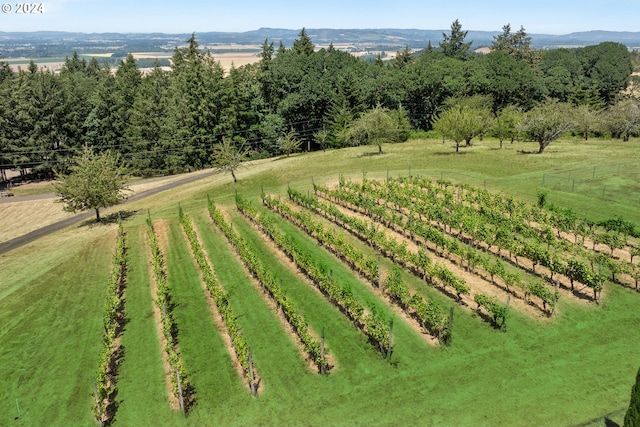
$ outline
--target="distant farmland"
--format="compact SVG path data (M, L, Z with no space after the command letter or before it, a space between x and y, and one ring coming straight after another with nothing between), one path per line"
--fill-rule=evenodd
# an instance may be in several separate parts
M241 46L223 45L225 46L213 46L209 47L215 60L219 62L227 72L232 66L239 67L259 61L260 57L259 55L261 48L253 45ZM34 63L38 65L39 69L55 72L59 71L65 62L66 57L61 57L37 58L33 58ZM157 52L132 52L133 55L136 60L169 60L172 56L174 51L159 51ZM6 60L14 71L23 70L27 69L32 58L15 58ZM96 58L100 64L110 59L115 59L118 63L122 58L114 58L112 53L97 53L95 54L81 54L80 57L88 61L92 58ZM140 66L141 70L148 67Z

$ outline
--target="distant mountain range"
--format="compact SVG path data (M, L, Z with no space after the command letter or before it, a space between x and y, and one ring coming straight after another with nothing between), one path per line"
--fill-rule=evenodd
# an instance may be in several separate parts
M73 51L80 53L170 51L184 43L192 34L136 33L84 33L41 31L39 32L0 32L0 55L4 58L26 57L35 58L70 55ZM450 30L386 29L307 29L307 34L316 45L351 45L356 48L366 48L374 50L398 50L407 46L411 49L423 49L430 41L435 47L443 38L443 34ZM598 44L605 41L619 42L633 49L640 48L640 32L588 31L563 35L529 34L532 38L532 45L537 48L575 47ZM300 30L261 28L257 30L244 32L206 32L196 33L196 38L201 45L211 46L220 45L260 45L267 39L277 45L280 41L289 48L299 35ZM473 49L488 46L500 32L478 31L469 30L466 40L473 41Z

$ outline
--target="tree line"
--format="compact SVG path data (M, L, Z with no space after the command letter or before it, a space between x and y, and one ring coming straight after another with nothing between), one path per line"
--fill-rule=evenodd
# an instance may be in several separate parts
M72 55L57 74L42 70L33 63L26 69L14 73L6 62L0 61L0 170L28 168L43 176L53 176L54 171L67 171L75 154L87 146L97 151L114 150L126 160L130 172L140 175L175 173L214 165L223 142L231 149L256 158L290 153L302 147L307 150L370 143L380 146L382 142L407 140L412 130L439 130L442 135L455 139L443 118L451 110L483 117L483 126L470 137L492 133L508 139L517 121L507 114L526 114L538 107L552 105L551 109L560 112L565 105L583 113L580 131L587 136L599 132L625 137L638 133L639 121L611 124L629 111L637 115L638 103L621 95L629 85L637 52L630 52L623 44L608 42L576 49L535 50L531 46L531 39L523 28L514 33L507 24L493 42L490 54L474 54L457 19L439 44L413 54L407 47L388 62L379 57L369 63L332 47L318 49L303 29L290 48L264 40L259 62L225 71L210 52L201 48L193 34L184 46L174 50L169 71L158 65L144 75L130 54L116 68ZM617 113L595 125L598 114L618 108ZM491 131L488 124L501 121L507 132ZM469 133L459 138L470 143Z

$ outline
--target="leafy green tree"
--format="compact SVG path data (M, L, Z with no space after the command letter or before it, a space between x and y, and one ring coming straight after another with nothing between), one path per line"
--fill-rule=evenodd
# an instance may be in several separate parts
M13 83L16 77L12 74L7 74L0 83L0 180L7 180L6 169L10 169L13 165L13 156L10 154L11 150L12 133L11 123L14 117L15 111L12 110L12 104L10 100L10 96L13 92Z
M601 113L590 105L588 104L582 104L574 108L574 130L584 136L585 141L588 140L590 133L599 127L601 120Z
M446 99L453 97L459 97L467 93L467 79L463 61L443 56L441 52L423 53L423 55L413 65L407 68L406 94L404 103L407 107L411 123L416 127L427 130L431 128L435 118L442 109Z
M459 150L460 142L465 141L469 146L472 139L486 131L487 127L487 119L489 116L489 110L463 104L459 104L451 107L441 113L435 121L433 126L435 130L442 134L444 138L450 138L455 142L456 154Z
M577 51L573 49L560 48L547 50L542 51L540 60L538 67L542 73L542 77L548 92L549 96L562 102L567 102L573 99L582 86L584 79L582 65L577 56Z
M611 133L614 137L618 138L622 137L625 142L629 140L630 136L636 133L640 132L640 104L636 101L632 99L627 99L616 103L609 108L605 117L605 126Z
M636 378L636 382L632 388L630 402L629 407L625 415L623 427L636 427L640 426L640 370L639 368Z
M543 153L546 147L566 132L570 130L573 125L572 118L572 110L570 105L565 103L561 103L552 100L548 100L540 105L525 113L518 129L527 134L529 138L535 141L539 144L539 154Z
M468 59L470 55L470 47L473 42L466 42L464 41L467 35L468 31L462 31L462 26L457 18L451 25L451 30L449 34L443 32L443 41L439 43L439 47L447 57L459 59Z
M518 131L518 125L522 118L522 114L517 107L510 105L500 111L496 117L492 122L489 132L491 136L498 138L501 150L503 147L503 140L508 139L512 142L517 137Z
M368 145L373 144L377 145L379 154L383 154L382 143L390 143L401 142L403 137L402 130L406 128L407 118L397 117L388 109L378 105L373 109L361 114L349 127L346 132L346 139L350 145Z
M118 204L126 199L125 192L127 190L124 169L120 161L120 155L110 150L96 154L93 149L85 145L81 154L77 157L68 174L61 174L57 176L59 182L54 184L56 195L61 198L57 202L65 203L65 211L76 212L91 209L95 210L96 216L96 221L100 221L100 208L104 208Z
M291 153L299 151L303 141L299 139L293 130L279 138L278 142L279 148L281 152L286 154L287 157L289 157Z
M278 151L278 140L283 134L286 127L284 119L279 114L265 114L258 126L258 129L262 145L259 147L253 147L253 151L263 151L274 156Z
M409 121L408 116L407 109L406 111L401 104L398 109L392 109L388 111L394 123L394 126L396 130L396 138L393 142L405 142L410 138L412 129Z
M14 98L16 91L18 77L21 73L16 76L5 78L0 85L0 166L3 178L6 176L5 169L10 169L16 165L15 156L13 152L15 143L14 137L17 136L15 132L16 111Z
M116 141L117 136L111 124L115 121L114 116L116 110L114 96L115 96L114 81L114 77L109 66L107 64L100 70L97 87L93 93L90 102L90 111L83 126L86 130L86 136L91 142L92 146L107 148Z
M65 59L65 63L63 67L63 70L70 73L77 72L85 72L87 68L87 64L85 59L80 59L76 51L74 51L71 58L67 57Z
M258 130L261 121L264 117L267 104L265 100L258 80L260 71L258 65L251 64L237 68L232 66L223 82L224 99L220 119L220 123L217 129L217 133L234 134L242 134L245 139L256 140L260 137Z
M22 170L32 165L34 151L32 135L33 129L33 102L34 98L33 89L33 80L37 78L37 75L20 70L14 78L6 79L0 87L2 91L0 117L1 115L3 125L0 129L0 144L5 150L5 161Z
M245 146L246 142L243 138L239 138L223 137L222 142L217 144L214 146L212 158L214 166L219 168L223 171L230 172L234 182L237 182L237 178L235 172L249 156L249 149Z
M610 42L604 42L597 45L585 47L579 51L579 58L583 67L583 74L597 91L601 100L607 105L611 105L616 102L621 91L627 89L633 69L631 58L631 54L626 46L620 43Z
M408 66L400 70L393 67L377 67L368 65L362 71L358 82L354 89L361 93L363 98L363 103L362 107L366 110L374 107L379 104L387 108L396 108L406 97L406 80Z
M99 81L100 70L100 66L94 57L88 64L83 60L79 60L76 54L71 59L67 59L60 72L59 77L60 83L63 93L64 110L65 118L63 124L64 133L67 139L67 143L70 148L77 149L81 148L86 141L86 131L85 124L88 116L92 108L92 98Z
M366 84L370 82L374 67L363 62L347 53L332 49L321 49L310 54L302 54L292 49L279 54L271 63L268 71L260 74L266 108L269 114L278 114L285 120L287 127L295 130L302 139L308 143L312 141L312 135L330 117L332 106L336 104L345 105L352 110L370 102L368 98L379 86L371 87Z
M329 137L329 133L324 129L315 133L314 134L314 139L319 146L320 146L323 151L325 151L328 145Z
M133 104L142 81L142 77L135 60L132 54L128 54L124 61L121 62L116 72L114 84L116 109L116 117L117 122L113 124L116 129L117 134L122 137L123 143L126 143L125 135L131 118L131 113ZM119 151L123 154L129 150L125 147L120 147Z
M52 168L58 163L64 161L68 138L65 132L65 104L60 80L52 73L34 68L31 72L19 71L17 75L9 74L0 84L0 148L1 152L0 169L4 170L13 166L21 169L28 168L43 177L51 177Z
M520 61L503 51L495 51L476 60L472 65L471 72L477 85L476 92L490 95L493 99L492 111L496 113L509 105L514 105L526 109L532 108L536 102L543 100L547 92L543 78L539 74L527 61Z

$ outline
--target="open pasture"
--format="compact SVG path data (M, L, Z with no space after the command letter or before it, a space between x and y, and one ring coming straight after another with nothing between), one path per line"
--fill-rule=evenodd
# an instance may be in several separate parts
M485 140L455 155L452 147L439 141L414 139L404 144L384 146L384 155L370 155L372 146L312 153L255 162L238 171L239 182L234 186L230 176L217 175L120 207L131 214L123 222L126 256L123 303L117 305L116 354L107 372L104 420L121 425L576 425L614 413L613 420L619 423L640 361L636 348L640 338L637 310L640 298L630 274L612 271L617 264L605 264L600 295L592 287L598 283L562 270L554 275L524 248L545 248L567 265L569 258L588 262L592 253L622 264L639 241L630 237L610 258L607 244L598 242L594 253L588 237L564 230L534 209L540 189L547 190L547 203L576 212L578 217L598 221L618 216L640 225L640 216L632 198L621 197L628 183L613 174L597 177L599 184L616 187L615 200L569 189L542 186L544 175L575 169L638 162L638 142L559 140L542 155L527 154L535 145L519 142L499 150L497 141ZM99 355L104 335L104 309L116 245L117 225L81 224L0 256L0 317L0 425L93 425ZM497 229L481 200L486 194L503 196L491 200L506 226L508 217L522 218L511 253L488 237ZM173 386L175 373L162 324L164 317L173 321L170 331L189 389L184 418ZM304 316L311 342L322 343L329 365L326 375L320 372L291 312ZM488 267L499 262L522 282L506 286L506 276L489 277ZM169 303L158 306L158 276L166 278ZM196 237L190 237L178 210L188 217ZM420 208L426 206L441 205L446 217ZM153 255L149 222L152 226L160 255ZM511 301L504 321L491 310L504 308ZM535 219L516 212L515 205L538 215ZM526 286L539 282L550 294ZM423 317L420 301L434 309ZM221 319L229 308L234 321ZM548 227L545 244L537 240ZM243 354L251 355L251 363L244 365ZM234 338L235 324L243 339Z

